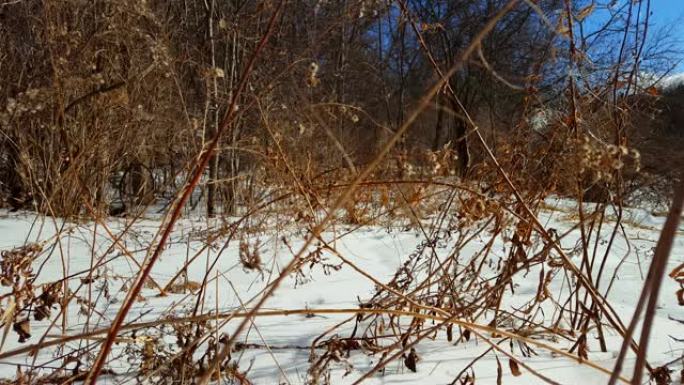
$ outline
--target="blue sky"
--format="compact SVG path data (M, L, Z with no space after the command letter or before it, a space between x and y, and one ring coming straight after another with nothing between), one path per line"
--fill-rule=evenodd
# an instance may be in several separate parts
M652 17L656 23L667 23L676 21L676 19L684 14L684 0L652 0L651 4L653 13Z
M652 0L651 4L652 10L652 24L656 30L661 27L670 25L675 26L675 32L678 37L680 48L684 52L684 0ZM684 63L680 63L675 72L684 72Z

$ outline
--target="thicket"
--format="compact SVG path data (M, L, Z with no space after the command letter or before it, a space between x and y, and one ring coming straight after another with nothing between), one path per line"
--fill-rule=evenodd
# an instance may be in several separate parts
M88 207L117 215L174 195L197 156L213 136L275 5L269 2L163 1L23 1L4 5L1 10L0 105L2 197L5 205L60 216L83 215ZM287 3L242 92L236 103L237 112L207 168L198 192L208 213L232 213L255 202L264 190L281 187L286 166L309 184L319 184L342 175L353 176L401 126L429 86L458 61L460 55L502 3L495 1L292 1ZM643 165L660 184L672 180L652 142L662 143L669 157L678 153L668 136L681 135L681 127L658 128L657 120L678 119L677 96L648 94L637 80L643 72L662 73L676 57L667 39L648 40L646 5L572 3L568 19L564 1L522 2L507 13L431 99L429 107L412 124L379 171L398 179L434 166L435 158L447 162L441 172L476 181L488 158L473 134L476 129L498 157L513 156L515 174L534 181L542 172L559 172L558 183L565 184L573 176L563 175L559 161L578 151L577 140L589 140L589 146L626 146L655 154ZM535 158L540 148L560 150L565 156ZM631 129L637 122L643 141L632 140ZM596 189L597 178L588 178L580 188ZM622 46L619 55L612 49L617 42ZM565 186L558 192L575 194Z
M649 334L633 340L634 327L619 319L601 282L613 273L603 270L615 238L621 234L624 204L668 203L682 171L681 88L661 90L652 80L672 69L678 53L666 30L653 32L650 1L507 0L292 0L286 1L26 0L0 3L0 192L5 206L73 220L86 219L99 224L107 214L127 216L130 225L153 209L167 214L157 237L148 241L144 262L123 251L141 269L126 282L126 296L111 326L93 333L107 336L95 343L100 353L83 356L71 379L95 382L122 330L159 331L167 321L180 342L175 353L139 351L138 379L150 382L150 373L170 383L205 383L221 372L237 383L250 383L230 357L236 338L285 279L308 266L322 265L321 252L332 253L354 270L356 265L320 237L339 221L352 226L400 224L418 231L425 237L388 284L369 277L378 291L350 319L397 329L370 328L344 339L323 335L312 344L308 381L324 383L331 367L352 349L383 354L374 372L400 357L411 371L412 346L443 329L451 342L480 338L511 359L511 371L520 362L481 332L520 342L522 355L535 343L523 334L530 326L560 336L559 323L570 325L562 335L574 343L569 352L553 351L586 363L589 334L596 332L599 349L606 351L604 330L611 329L625 340L618 367L628 348L638 353L636 383L645 369L660 382L666 370L649 366L645 354ZM306 230L302 247L240 315L230 337L212 345L206 341L216 330L204 321L219 314L167 315L181 318L147 325L123 325L123 320L145 286L154 285L162 295L187 290L179 282L199 253L164 286L148 280L180 216L192 211L224 220L219 228L206 229L206 248L228 236L227 243L240 241L240 262L247 271L262 272L262 261L244 236L295 225ZM75 300L66 275L36 292L31 267L48 248L30 245L3 252L3 273L12 278L2 283L12 291L0 298L15 305L2 321L7 334L10 323L22 341L29 337L29 314L36 322L52 317L51 328L59 323L51 308L67 309ZM559 235L544 227L535 216L552 193L577 200L576 227L582 231L575 262L560 245ZM650 323L681 206L678 194L638 305ZM501 308L514 279L537 264L547 269L522 315ZM487 279L481 279L494 240L505 244L504 256ZM486 232L492 239L474 255L460 255L476 234ZM571 287L556 298L546 289L551 280L572 277ZM557 312L539 326L530 315L552 300ZM454 245L446 259L439 260L434 245L443 241ZM192 294L200 304L214 264ZM100 277L91 269L80 281L89 291ZM52 379L37 368L21 380ZM604 252L599 241L604 226L612 231ZM113 249L129 234L129 227L111 240ZM453 382L467 383L469 365ZM44 348L65 342L57 339L33 347ZM0 354L4 358L25 353L22 349ZM86 313L94 314L97 303L86 303ZM384 343L359 346L358 339Z

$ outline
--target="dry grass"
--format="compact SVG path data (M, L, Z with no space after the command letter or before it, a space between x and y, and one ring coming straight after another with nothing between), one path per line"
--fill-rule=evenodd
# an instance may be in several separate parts
M411 371L423 370L416 346L443 337L455 347L475 339L489 348L455 376L452 383L475 384L473 364L487 354L497 357L496 375L501 382L504 356L512 376L527 372L548 383L556 383L524 360L542 350L626 382L639 382L588 359L590 336L605 353L607 332L619 334L640 358L636 370L646 369L659 385L667 383L666 368L653 367L644 359L644 340L632 341L633 327L617 315L602 283L612 285L616 272L603 270L622 226L654 230L623 217L626 202L640 205L648 189L667 202L669 192L644 174L638 145L631 145L630 111L638 107L629 96L638 62L616 61L613 81L583 88L572 75L545 96L539 89L568 74L541 75L561 64L585 69L574 28L591 10L572 11L570 1L543 3L510 0L479 16L483 21L463 28L469 38L450 56L439 52L444 26L418 23L424 11L401 0L384 5L365 1L340 9L318 8L321 22L313 43L301 41L296 21L312 10L283 1L234 8L214 1L169 4L104 0L105 13L95 5L24 2L8 6L21 23L30 26L31 50L23 46L17 32L0 45L22 61L0 58L0 68L31 76L4 75L0 117L2 192L6 206L40 212L35 227L52 226L57 234L44 241L2 251L0 360L27 358L9 384L95 383L100 378L156 384L205 384L214 380L251 385L250 369L238 356L247 349L267 349L275 367L285 373L272 350L308 349L310 362L303 381L310 384L331 384L333 371L353 372L350 355L360 352L377 358L374 368L359 375L358 384L397 361ZM264 305L290 279L301 285L315 268L332 275L346 266L376 290L354 308L263 309ZM374 227L415 232L417 243L390 280L375 277L337 247L336 240ZM347 320L333 325L308 346L275 346L261 335L256 319L291 315L345 315ZM257 295L246 299L221 272L222 252L237 244L235 265L264 282ZM335 33L371 27L396 14L401 20L396 30L379 34L379 58L346 41L368 44L367 37ZM131 320L133 305L146 301L145 292L179 300L160 310L156 321ZM540 215L554 211L581 236L572 254L560 246L564 235L541 224ZM184 263L169 277L150 276L164 253L187 241ZM89 269L71 272L68 242L77 233L91 250ZM504 304L521 279L537 279L537 288L515 312ZM509 40L502 25L536 31L553 50ZM270 265L260 240L271 237L292 254L286 265ZM241 304L237 311L223 312L206 298L231 288ZM488 44L494 42L521 54L525 63L510 63L510 75ZM410 88L404 55L409 48L424 61ZM541 101L555 92L559 101L541 127L534 122L537 111L553 109ZM636 25L622 25L625 43L641 53L645 39L628 40ZM552 196L575 200L576 207L553 207L546 202ZM129 261L130 273L113 272L108 264L119 259ZM67 314L75 307L84 321L78 334ZM397 59L399 73L376 71L387 60ZM653 277L645 282L645 293L656 297L659 289ZM664 245L658 255L659 277L669 255ZM262 340L255 344L238 341L249 330ZM2 349L12 335L25 346L10 350ZM41 350L53 354L49 363L35 364ZM495 119L497 102L513 114ZM188 275L207 257L200 279ZM152 219L157 227L152 235L139 229ZM108 365L121 360L129 365L123 373ZM442 131L445 119L453 119L451 137ZM569 283L560 292L549 289L555 280ZM191 219L210 217L195 229ZM535 70L516 77L518 67ZM539 277L528 277L531 268L540 269ZM115 303L116 318L105 316ZM383 53L390 35L397 40ZM652 302L644 317L653 319ZM43 335L31 334L37 322ZM539 322L538 313L553 310ZM671 222L665 230L679 234ZM411 31L414 45L404 41ZM326 60L312 59L324 51ZM191 242L203 244L191 252Z

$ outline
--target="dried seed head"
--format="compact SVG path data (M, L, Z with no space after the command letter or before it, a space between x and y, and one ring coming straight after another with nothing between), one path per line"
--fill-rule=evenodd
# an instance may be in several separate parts
M608 145L607 147L607 151L611 156L615 156L618 154L619 150L617 146L613 145Z
M320 82L320 79L318 79L318 73L319 67L317 63L313 62L311 62L308 69L309 71L306 81L308 87L313 88L317 86Z

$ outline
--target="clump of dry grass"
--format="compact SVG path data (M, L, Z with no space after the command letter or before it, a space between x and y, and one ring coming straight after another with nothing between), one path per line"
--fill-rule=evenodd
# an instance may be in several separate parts
M31 325L30 316L32 311L35 320L39 321L50 316L51 309L59 297L59 284L44 287L41 295L35 295L33 283L35 276L33 269L33 264L42 251L42 246L35 244L28 244L18 248L2 251L0 265L1 276L0 281L1 285L10 289L10 293L4 295L0 298L4 302L3 309L2 322L4 329L1 346L3 346L9 330L9 326L12 325L12 329L18 336L19 342L24 342L31 337Z

